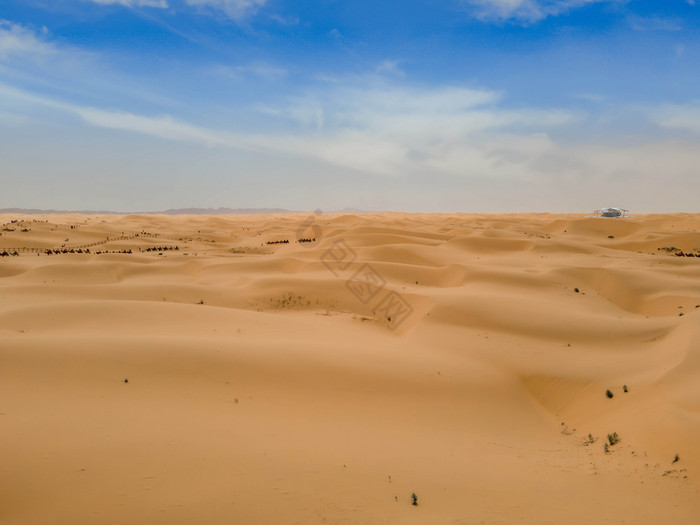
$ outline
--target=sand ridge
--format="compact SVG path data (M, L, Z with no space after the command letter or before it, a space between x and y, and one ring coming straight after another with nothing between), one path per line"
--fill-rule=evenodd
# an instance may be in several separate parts
M288 214L264 215L172 216L158 215L0 215L0 254L0 263L0 524L35 523L555 523L696 523L700 505L700 258L674 254L700 254L700 214L639 215L628 219L596 219L574 214ZM621 442L603 447L615 431Z

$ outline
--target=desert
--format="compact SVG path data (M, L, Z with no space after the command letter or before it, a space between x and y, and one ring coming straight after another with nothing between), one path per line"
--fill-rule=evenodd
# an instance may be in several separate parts
M0 441L0 524L308 523L697 523L700 505L700 261L700 214L650 214L621 219L572 214L283 213L259 215L0 214Z

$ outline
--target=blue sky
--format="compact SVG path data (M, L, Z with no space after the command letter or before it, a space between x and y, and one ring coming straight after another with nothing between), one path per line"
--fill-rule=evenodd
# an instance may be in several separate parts
M700 6L693 1L545 0L288 1L284 0L2 0L0 10L0 206L74 209L155 210L176 207L280 207L300 210L354 208L373 210L438 211L588 211L601 206L622 206L638 212L700 211Z

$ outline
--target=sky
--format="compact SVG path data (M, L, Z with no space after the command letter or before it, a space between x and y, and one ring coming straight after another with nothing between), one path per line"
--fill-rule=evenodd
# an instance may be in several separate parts
M636 212L700 212L700 0L530 0L0 0L0 207L142 211L190 207L212 207L433 212L587 212L615 205Z

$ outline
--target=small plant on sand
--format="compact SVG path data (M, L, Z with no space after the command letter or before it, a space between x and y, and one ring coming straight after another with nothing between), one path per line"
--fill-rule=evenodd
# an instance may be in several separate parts
M204 303L203 299L202 301L201 299L198 303L198 304L203 305Z
M626 393L628 392L628 387L627 385L623 385L623 392Z
M604 452L607 454L611 453L610 452L608 443L605 443L604 446Z
M618 436L617 432L613 432L612 434L608 434L607 438L610 445L611 446L617 444L620 440L619 436Z
M607 389L605 393L605 395L609 398L613 398L613 392L611 390Z
M585 440L584 439L583 445L586 446L593 444L597 440L590 432Z
M417 501L418 499L416 494L414 493L412 493L411 497L413 506L417 506Z
M679 461L680 459L679 455L677 454L676 453L674 459L672 463L675 463Z

